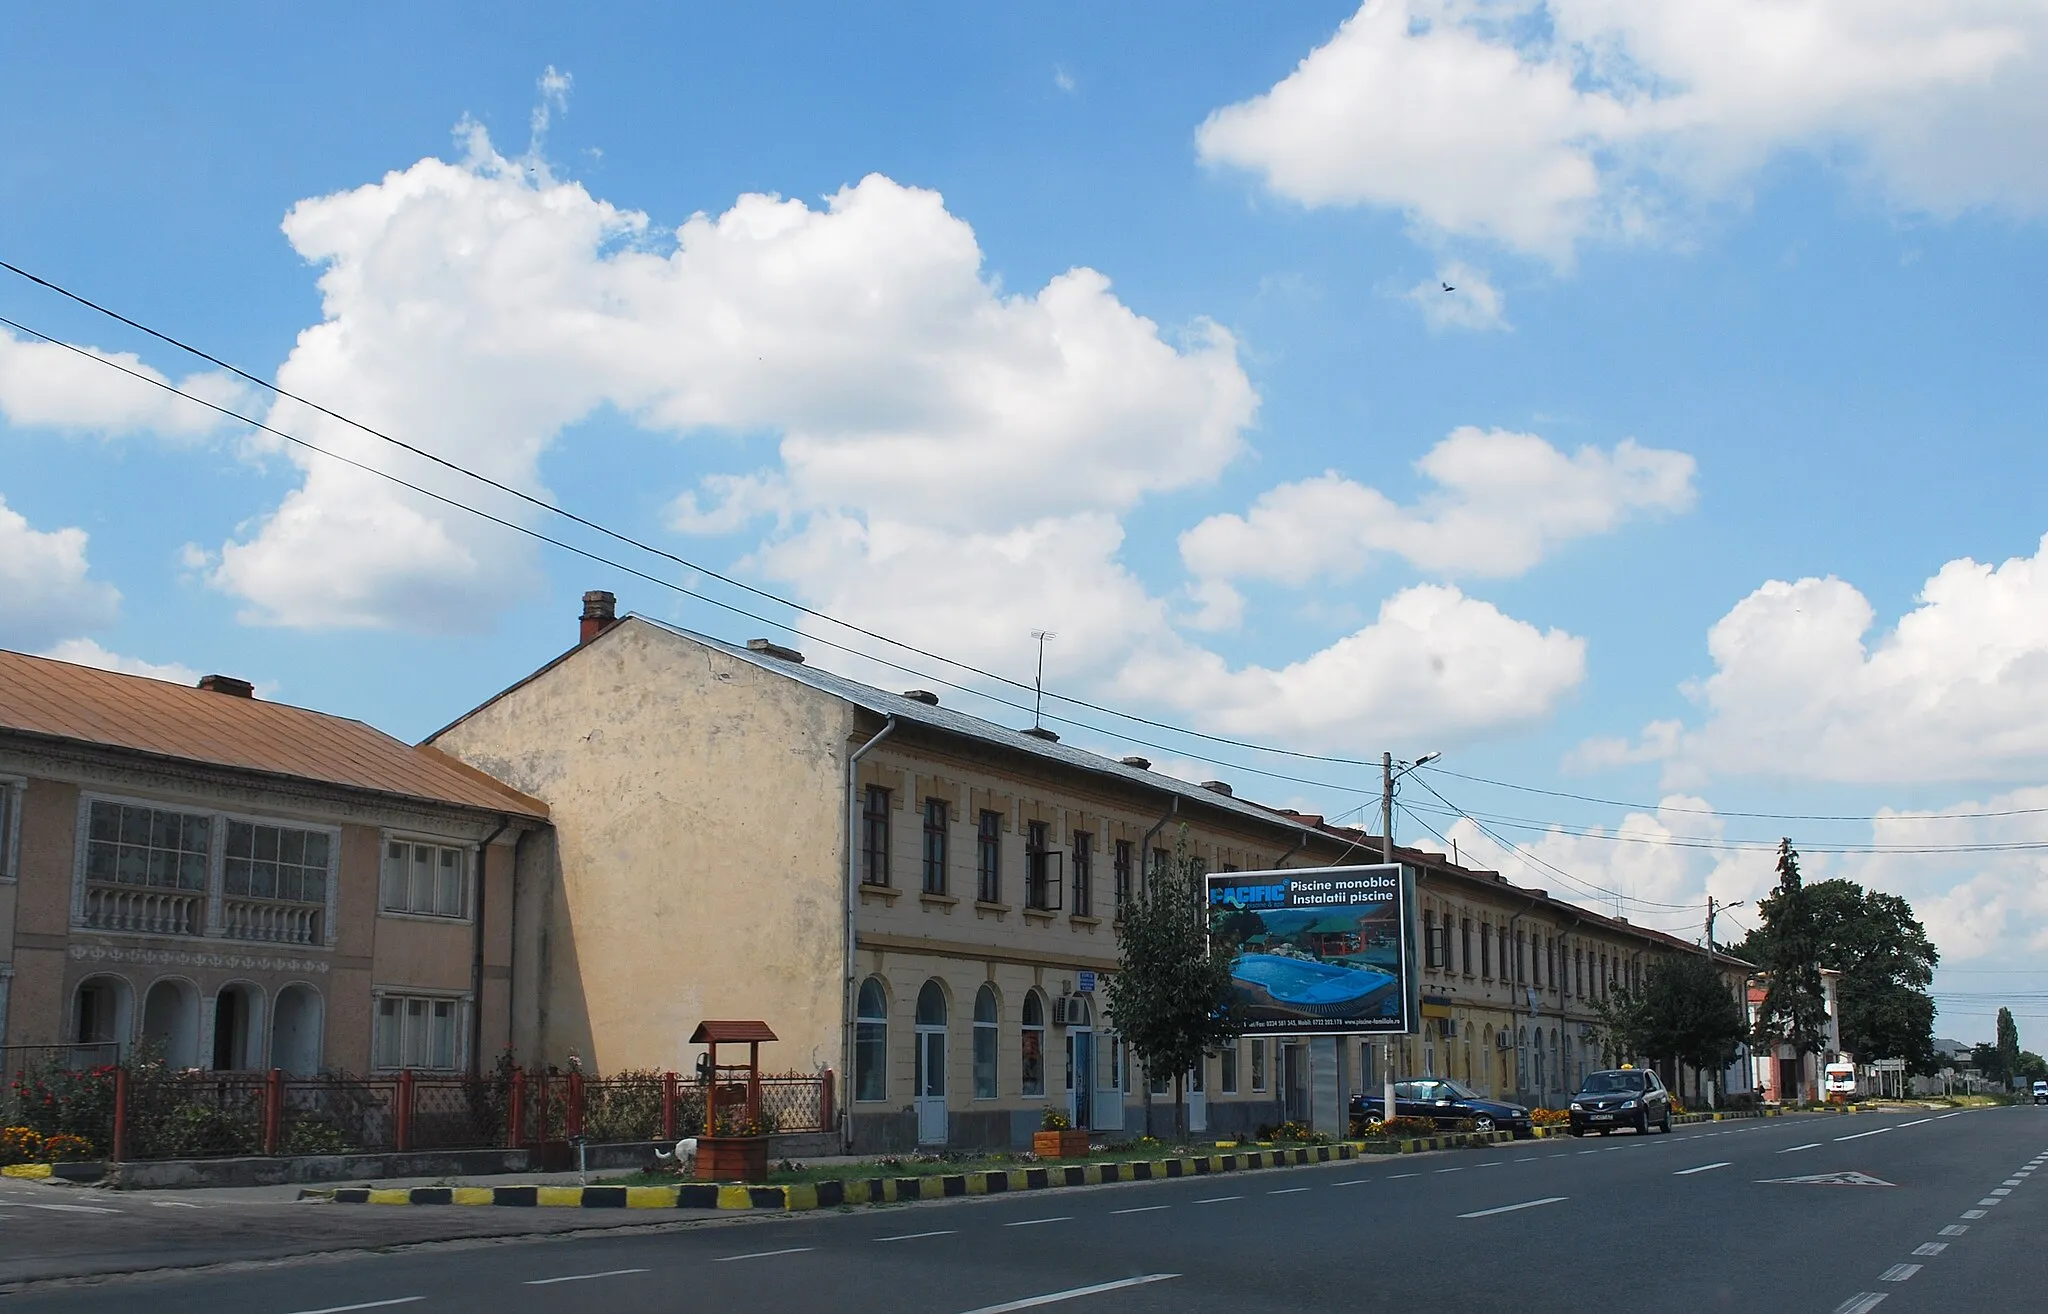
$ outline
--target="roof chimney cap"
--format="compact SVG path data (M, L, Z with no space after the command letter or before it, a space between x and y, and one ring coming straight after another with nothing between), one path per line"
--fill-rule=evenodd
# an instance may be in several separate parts
M1059 741L1059 735L1048 728L1041 726L1034 726L1020 731L1025 735L1055 743Z
M1140 770L1149 770L1151 766L1150 760L1142 756L1133 755L1121 757L1120 764Z
M795 664L803 664L805 659L800 651L771 641L765 638L753 638L748 640L747 647L750 651Z
M919 689L903 691L902 697L912 701L934 706L940 705L940 698L935 692Z
M1200 787L1227 797L1234 797L1233 789L1227 782L1213 780L1200 782Z
M219 674L211 674L201 677L197 682L197 689L243 698L252 699L254 694L253 684L240 678Z
M591 590L584 593L579 628L579 646L589 643L617 623L615 595L609 591Z

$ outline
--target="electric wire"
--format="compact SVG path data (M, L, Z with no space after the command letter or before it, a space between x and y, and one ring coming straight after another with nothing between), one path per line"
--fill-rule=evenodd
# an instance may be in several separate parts
M1867 815L1841 814L1797 814L1700 808L1626 801L1514 783L1458 772L1435 764L1421 769L1477 784L1544 796L1654 813L1660 811L1757 820L1829 822L1870 822L1873 818ZM2048 813L2048 806L1922 815L1910 813L1884 818L1888 821L1976 820Z

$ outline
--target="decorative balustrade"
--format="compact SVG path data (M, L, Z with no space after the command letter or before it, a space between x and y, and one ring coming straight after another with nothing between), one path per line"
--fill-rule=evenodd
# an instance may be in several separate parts
M223 899L222 934L228 939L298 945L313 945L323 943L322 925L324 906L313 904L231 897Z
M85 893L85 924L92 929L156 935L197 936L204 932L204 896L197 892L108 885L89 884Z

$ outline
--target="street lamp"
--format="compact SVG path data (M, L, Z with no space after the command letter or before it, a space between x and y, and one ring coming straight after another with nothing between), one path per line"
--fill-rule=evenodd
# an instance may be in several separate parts
M1382 752L1382 862L1389 865L1394 864L1393 815L1394 789L1396 782L1407 774L1440 758L1440 751L1430 751L1414 761L1401 763L1398 772L1390 752ZM1394 1045L1390 1038L1383 1041L1383 1118L1390 1121L1395 1115L1393 1060Z

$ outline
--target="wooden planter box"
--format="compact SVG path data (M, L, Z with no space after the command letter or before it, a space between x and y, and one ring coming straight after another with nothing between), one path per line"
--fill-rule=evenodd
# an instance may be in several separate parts
M696 1175L698 1180L714 1181L764 1182L768 1172L768 1138L764 1136L701 1136L697 1138Z
M1059 1130L1055 1131L1038 1131L1033 1134L1032 1151L1040 1159L1057 1159L1083 1157L1089 1152L1089 1133L1085 1130Z

